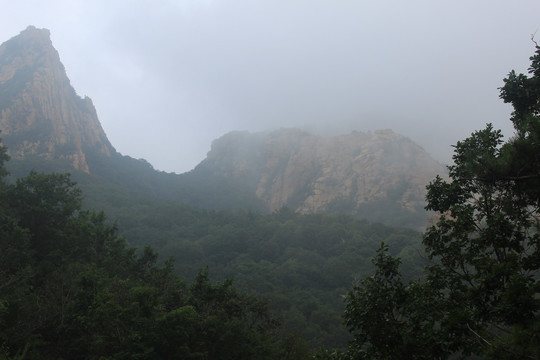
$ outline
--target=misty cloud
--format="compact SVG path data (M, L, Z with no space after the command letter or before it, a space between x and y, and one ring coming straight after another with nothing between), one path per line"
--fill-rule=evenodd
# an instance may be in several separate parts
M23 0L3 4L0 26L1 41L5 41L31 24L50 29L53 42L77 91L92 98L103 126L114 146L123 154L144 158L161 170L181 172L188 171L204 158L212 140L232 130L260 131L280 127L299 127L325 133L338 133L390 128L415 140L440 161L449 162L452 144L490 122L511 136L511 128L508 118L511 108L499 101L497 89L511 68L524 72L535 47L530 38L540 25L540 4L534 1L327 1L161 1L151 3L127 1L52 1L45 3Z

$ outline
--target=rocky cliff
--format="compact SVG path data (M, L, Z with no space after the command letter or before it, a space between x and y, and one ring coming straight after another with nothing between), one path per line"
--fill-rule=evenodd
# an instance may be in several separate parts
M371 133L353 132L346 135L327 137L310 134L297 129L283 129L275 132L251 134L247 132L233 132L214 141L206 159L193 171L212 176L220 176L245 184L246 191L254 191L257 198L262 199L271 212L285 206L303 213L328 212L342 212L360 215L373 219L375 213L380 211L377 221L398 213L416 214L425 219L424 205L425 187L437 174L445 175L446 170L413 141L390 130L381 130Z
M259 211L275 211L285 206L301 213L329 212L350 214L394 225L421 228L427 223L424 208L425 186L438 174L446 174L445 169L431 158L423 149L409 139L386 129L369 133L354 132L339 136L318 136L296 129L285 129L264 133L232 132L214 141L206 159L190 172L182 175L161 174L144 162L120 156L109 142L98 120L95 109L90 99L79 97L71 85L57 52L52 45L48 30L29 27L17 36L0 45L0 134L12 157L29 161L26 168L34 166L32 160L59 160L78 170L100 177L102 184L111 184L171 201L179 201L203 208L216 209L242 208ZM56 162L51 162L50 169L56 170Z
M17 158L36 156L49 160L62 159L70 161L75 169L90 172L86 157L88 150L109 157L116 151L108 140L97 117L96 111L90 98L80 98L71 85L57 52L52 45L49 31L31 26L0 46L0 127L2 139L12 157Z

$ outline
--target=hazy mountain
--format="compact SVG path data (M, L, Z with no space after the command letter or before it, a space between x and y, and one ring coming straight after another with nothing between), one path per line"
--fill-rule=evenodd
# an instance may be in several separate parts
M49 31L31 26L0 46L0 124L1 136L14 160L12 166L17 177L33 167L44 170L71 171L82 186L91 189L87 195L87 202L94 207L118 206L118 198L133 199L135 194L161 200L181 202L207 209L232 209L241 208L263 212L272 212L284 206L302 213L328 212L349 214L394 225L421 228L427 223L424 207L425 185L438 174L446 171L414 142L389 130L382 130L371 133L354 132L346 135L330 137L316 136L297 129L285 129L264 133L232 132L214 141L206 159L190 172L179 175L155 171L149 163L118 154L105 135L90 99L79 97L71 85L50 38Z
M88 97L80 98L71 85L57 52L52 45L49 31L30 26L25 30L0 46L0 125L2 139L7 146L12 157L19 158L34 156L49 160L56 159L68 159L74 168L81 171L90 172L85 154L89 151L94 151L108 158L116 151L108 140L97 117L92 101Z
M242 184L245 191L249 191L265 204L266 210L274 211L284 206L290 207L301 213L342 212L383 220L387 217L409 215L406 222L419 215L419 227L425 218L424 205L425 187L436 175L445 173L444 168L434 160L416 143L390 130L381 130L370 133L355 132L345 135L329 137L313 135L297 129L284 129L266 133L232 132L214 141L206 159L194 169L191 175L196 177L221 178L233 183Z
M389 130L329 137L317 136L295 129L256 133L232 132L214 141L206 158L192 171L178 175L156 171L148 162L119 154L109 142L100 124L90 98L79 98L71 85L47 31L30 27L0 46L0 134L12 157L7 165L14 177L25 176L32 167L41 171L69 172L83 190L85 207L105 210L108 220L115 221L129 244L141 248L150 245L165 257L173 256L177 260L176 271L187 278L193 278L200 267L208 266L218 279L234 277L240 286L263 296L283 315L284 329L307 339L313 347L322 345L335 346L344 345L349 336L342 324L342 296L355 278L367 275L371 269L370 259L382 241L392 246L396 254L404 258L408 273L413 274L419 263L416 248L421 236L414 230L393 228L343 215L302 215L297 213L335 212L417 229L425 225L427 215L423 209L424 186L437 174L445 172L428 154L412 141ZM247 209L262 213L273 212L267 215L230 209Z

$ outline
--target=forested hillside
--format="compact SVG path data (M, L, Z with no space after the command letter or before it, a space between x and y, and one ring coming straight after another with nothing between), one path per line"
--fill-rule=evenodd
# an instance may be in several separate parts
M105 209L110 219L118 223L119 228L111 225L104 214L83 209L84 195L67 175L32 172L10 184L2 183L2 255L0 261L3 292L1 298L3 325L1 333L5 354L40 354L45 357L64 356L79 347L96 356L106 354L129 358L135 354L158 354L174 351L185 354L207 354L222 350L221 345L230 347L231 358L256 358L260 354L276 359L288 352L292 358L302 358L320 346L343 347L350 338L340 318L343 311L342 296L353 281L366 275L372 268L369 259L382 241L392 244L397 255L411 259L409 271L417 271L419 234L411 230L395 229L341 215L301 215L285 208L268 215L239 210L208 211L174 203L168 203L114 188L115 205ZM185 342L173 348L167 347L172 338ZM167 333L169 325L183 334ZM147 245L152 246L163 255L160 259ZM112 195L105 188L100 190L103 196ZM166 260L170 256L176 259L175 263ZM238 309L229 314L229 306Z
M390 130L322 137L292 128L260 133L232 132L214 141L206 159L187 174L157 172L148 162L119 154L107 139L90 98L79 98L69 81L47 30L31 27L0 46L0 126L6 141L0 144L0 359L309 359L355 360L360 359L452 359L462 357L505 359L538 359L540 355L540 234L539 230L540 174L540 46L536 46L528 76L511 72L501 88L501 98L515 107L511 117L516 133L507 141L490 124L455 145L454 163L445 172L418 144ZM428 224L426 209L437 214Z
M342 297L354 280L366 276L373 267L369 259L382 241L392 244L396 255L409 259L410 273L418 269L420 233L371 223L361 218L377 219L386 223L419 227L425 223L421 184L433 168L433 161L415 143L387 131L373 136L359 133L327 139L291 130L237 137L229 135L215 142L208 159L190 173L170 174L156 171L149 163L117 153L104 134L90 99L81 99L70 84L47 30L30 27L0 47L1 125L12 159L5 165L11 173L6 176L4 209L7 222L25 238L20 269L6 271L9 290L3 303L11 320L6 323L4 342L9 355L25 350L28 335L36 335L36 343L28 343L28 349L47 353L57 345L57 338L71 339L62 332L70 316L94 322L92 326L83 321L69 326L86 328L92 337L83 346L99 348L96 342L111 336L106 328L97 329L97 313L85 314L85 305L92 311L114 312L98 303L103 301L125 311L126 319L140 316L131 314L131 288L142 288L157 310L145 311L144 322L153 323L180 307L193 306L190 282L202 281L215 292L234 291L227 279L233 278L240 299L262 298L281 325L268 340L271 344L288 339L290 345L276 346L281 350L292 347L344 346L350 337L342 323ZM76 305L76 295L86 278L94 290L97 302ZM128 323L122 336L150 339L150 333L130 332L135 323ZM403 177L393 176L411 166L421 170L425 164L427 171ZM184 296L170 307L163 304L170 291ZM45 310L31 308L35 300L51 302ZM374 185L384 167L387 175L380 188ZM38 212L25 223L29 206ZM312 206L302 210L300 206L308 197ZM6 249L16 245L6 234ZM14 318L14 306L26 309ZM164 264L168 257L175 258L175 266ZM143 251L148 245L162 256ZM143 346L157 349L160 345L149 343ZM36 203L26 204L24 198L31 197ZM51 209L40 209L52 200ZM94 243L103 232L103 243ZM160 283L173 284L162 290ZM369 168L369 176L358 173ZM188 342L189 351L198 351ZM124 289L122 295L116 293L116 288ZM323 215L325 209L336 215ZM26 330L17 328L28 322ZM209 271L198 276L200 269ZM22 331L16 337L11 331ZM312 207L321 201L322 207ZM257 334L264 340L267 334Z
M280 312L285 329L300 335L312 345L343 346L349 338L342 324L343 301L342 297L353 282L369 274L372 269L370 259L383 241L392 245L393 254L404 257L407 275L420 271L423 263L419 252L420 234L411 230L390 228L381 224L371 223L345 215L300 215L286 208L268 215L262 215L241 210L205 211L171 203L141 203L119 208L108 208L107 213L117 220L122 234L134 244L140 246L151 243L160 253L175 257L178 272L189 279L193 278L201 266L207 266L218 280L233 276L237 285L246 290L263 296L269 301L271 308Z
M172 260L158 265L157 256L148 246L141 252L129 247L102 213L83 210L81 206L81 192L66 174L43 174L33 172L11 185L0 183L0 359L55 359L59 358L80 359L112 358L119 359L239 359L280 359L298 351L279 329L279 323L263 301L236 289L230 280L217 283L210 281L207 271L200 271L190 284L175 275ZM3 146L0 150L0 175L5 176L4 162L7 157Z

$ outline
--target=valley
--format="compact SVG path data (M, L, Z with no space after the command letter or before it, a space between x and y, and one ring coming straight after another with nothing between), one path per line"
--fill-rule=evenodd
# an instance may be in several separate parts
M104 211L109 221L114 222L129 245L142 249L151 245L163 260L174 257L176 273L192 282L200 269L207 268L211 277L219 282L231 277L240 289L266 299L272 309L281 319L284 333L294 335L313 348L320 346L343 347L349 337L341 319L343 308L342 296L353 282L372 271L370 259L381 242L391 244L396 254L405 258L411 276L421 268L417 251L421 235L416 231L426 224L427 214L424 210L425 183L443 169L413 142L389 130L324 138L294 129L286 129L262 133L232 132L214 141L207 158L192 171L178 175L155 171L149 163L118 153L108 141L89 98L81 99L71 86L46 30L30 27L0 47L0 73L2 97L0 125L2 140L11 158L7 165L12 183L34 170L47 173L69 172L83 192L83 205L88 209Z
M516 316L514 294L522 295L530 318L538 317L538 213L537 99L530 103L517 101L511 87L502 89L500 97L516 106L512 116L518 135L505 143L490 125L455 146L455 165L445 168L412 140L389 129L323 136L293 127L253 132L232 129L213 141L205 159L189 172L179 174L156 171L150 162L119 153L107 138L90 97L81 98L72 86L47 30L31 26L0 46L0 290L7 289L0 296L0 357L70 358L75 348L84 349L86 358L127 358L252 359L352 359L365 351L393 360L408 351L444 355L492 353L473 341L468 331L516 346L513 340L489 332L500 324L529 335L536 327Z

